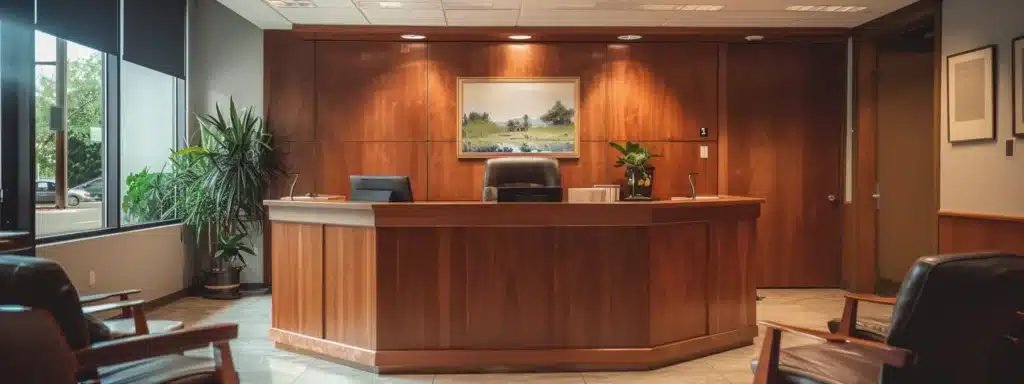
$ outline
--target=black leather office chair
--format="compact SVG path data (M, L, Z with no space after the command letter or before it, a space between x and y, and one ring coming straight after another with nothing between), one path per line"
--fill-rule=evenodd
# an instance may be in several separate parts
M5 356L16 356L19 350L26 352L40 349L47 353L64 353L74 351L71 360L77 363L71 369L79 381L97 379L105 383L134 382L190 382L237 382L237 375L234 370L227 341L237 337L237 325L229 324L195 328L159 334L132 336L106 342L95 343L90 337L85 316L76 291L63 269L53 261L32 257L2 255L0 259L0 303L8 313L3 316L9 323L0 322L3 340L22 343L21 348L5 346L2 350ZM217 359L189 357L178 354L187 350L211 345L215 345ZM54 322L65 347L52 344L52 332L43 327L27 327L23 325L32 321ZM39 340L50 341L48 345L35 346L31 342L32 338L21 334L28 331L37 332ZM54 363L64 361L67 356L54 356ZM30 378L13 382L36 382ZM0 377L9 378L7 374L0 372Z
M1003 382L991 359L1017 320L1017 310L1024 295L1024 256L1004 253L978 253L922 257L911 268L894 303L892 322L884 342L862 339L853 336L788 326L772 322L760 322L768 328L759 359L752 362L756 383L970 383ZM824 343L779 349L782 331L802 334L825 341Z
M490 159L485 162L483 201L493 201L497 198L496 189L502 187L561 187L561 177L557 160L549 158L527 157L508 157Z

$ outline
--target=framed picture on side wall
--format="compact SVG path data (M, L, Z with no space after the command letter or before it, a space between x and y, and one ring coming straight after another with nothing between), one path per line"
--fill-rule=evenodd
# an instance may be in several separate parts
M1013 131L1014 136L1020 136L1024 137L1024 35L1014 39L1012 43L1012 85Z
M480 158L514 156L537 156L561 158L579 158L579 79L546 77L534 78L458 78L458 158Z
M996 109L995 105L996 95L996 45L987 46L956 54L947 57L947 109L948 139L951 143L991 140L996 139Z

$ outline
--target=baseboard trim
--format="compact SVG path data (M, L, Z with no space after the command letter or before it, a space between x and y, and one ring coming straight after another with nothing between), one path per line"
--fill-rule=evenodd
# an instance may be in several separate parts
M520 350L372 350L274 328L269 331L269 338L277 347L334 361L367 371L385 374L445 373L514 372L649 370L733 349L751 345L758 332L758 327L753 325L730 331L647 348L601 348Z

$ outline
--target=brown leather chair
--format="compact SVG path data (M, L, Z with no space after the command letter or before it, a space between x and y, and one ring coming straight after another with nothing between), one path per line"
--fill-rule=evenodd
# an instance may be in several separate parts
M999 381L1002 377L993 377L991 357L1005 334L1011 330L1017 318L1016 312L1024 295L1024 256L1004 253L977 253L923 257L918 260L910 270L894 303L891 327L884 342L862 339L849 335L788 326L772 322L759 322L768 328L759 359L752 362L756 383L980 383ZM801 334L824 341L824 343L780 349L782 331Z
M151 320L146 318L144 308L145 300L130 300L130 296L142 292L137 289L123 291L80 296L79 301L83 306L83 310L89 321L89 332L93 342L104 341L141 334L162 333L183 329L183 322L174 320ZM102 320L92 315L116 309L121 309L121 314L115 318ZM104 302L115 297L119 301Z
M507 157L486 160L484 172L484 201L491 201L496 199L496 188L505 187L561 187L561 177L558 163L555 159L534 157Z
M237 325L220 325L195 328L158 335L141 335L93 345L73 352L54 319L48 311L18 306L0 306L0 369L0 375L4 382L65 384L78 382L82 372L99 370L98 381L102 383L173 383L177 384L214 383L239 383L235 370L227 341L237 336ZM211 344L215 347L214 359L179 355L187 350L205 347Z
M86 319L75 288L60 265L53 261L32 257L1 255L0 260L0 305L19 306L47 312L57 324L67 346L74 354L79 363L75 372L79 380L100 379L104 382L130 382L137 379L146 382L173 381L182 377L209 377L217 372L214 360L189 358L180 355L162 356L215 343L222 354L230 352L226 341L237 336L237 325L226 325L178 331L155 335L129 337L112 341L98 343L90 337ZM129 306L140 306L142 303L129 303ZM142 359L162 355L160 359Z

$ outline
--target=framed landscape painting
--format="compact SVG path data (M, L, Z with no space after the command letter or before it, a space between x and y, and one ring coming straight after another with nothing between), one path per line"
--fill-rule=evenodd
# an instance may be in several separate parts
M996 47L991 45L952 55L947 57L947 116L948 140L953 143L986 140L994 140L996 136L995 100L996 68Z
M579 78L458 78L458 85L458 158L480 158L514 156L537 156L563 158L577 158L579 142Z

